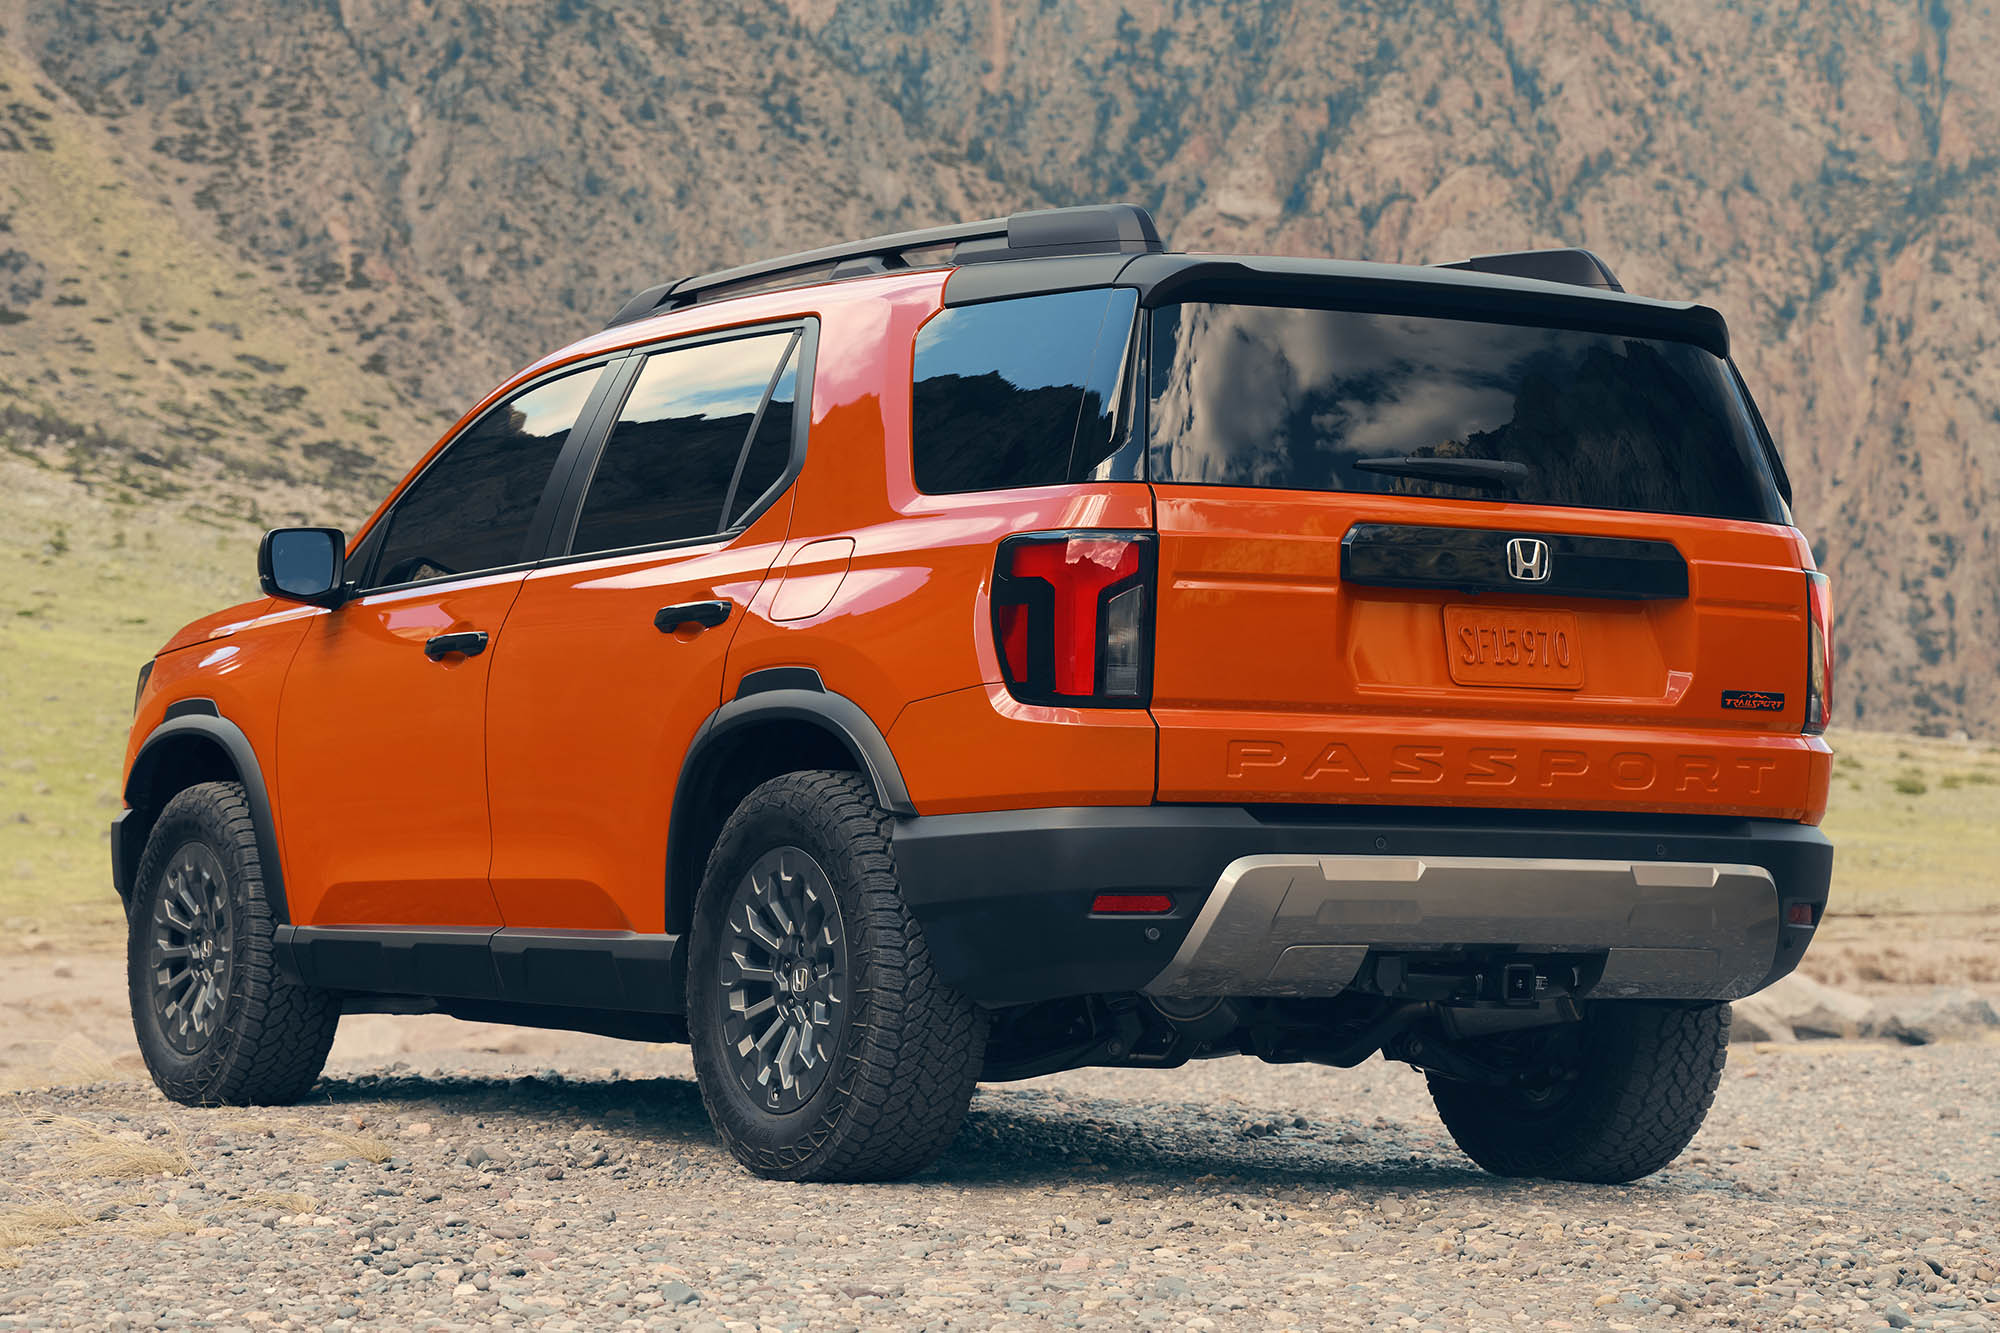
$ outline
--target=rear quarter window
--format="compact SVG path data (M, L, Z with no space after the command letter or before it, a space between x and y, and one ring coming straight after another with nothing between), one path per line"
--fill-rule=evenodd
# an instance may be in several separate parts
M1421 316L1210 302L1163 307L1151 312L1147 418L1148 474L1156 482L1492 500L1783 522L1784 510L1753 424L1723 359L1690 344L1616 334Z
M924 324L913 349L912 458L917 489L931 495L1050 485L1104 475L1115 444L1116 405L1134 323L1136 292L1124 289L1097 289L1004 300L945 310Z

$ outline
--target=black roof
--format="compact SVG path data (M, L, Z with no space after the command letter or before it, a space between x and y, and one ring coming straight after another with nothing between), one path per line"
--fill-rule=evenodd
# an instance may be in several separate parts
M946 305L964 305L1017 296L1113 285L1136 288L1146 307L1202 298L1302 302L1360 310L1566 326L1690 342L1727 357L1729 332L1721 315L1710 307L1631 296L1596 254L1575 248L1498 253L1430 267L1341 260L1167 252L1149 212L1133 204L1107 204L1044 210L845 243L655 285L631 298L607 328L695 304L768 290L926 267L954 267L945 289Z
M1156 252L1165 249L1150 213L1134 204L1110 204L1021 212L1005 217L911 231L830 246L664 283L642 290L622 307L607 328L696 303L760 291L915 268L1083 254L1130 254Z

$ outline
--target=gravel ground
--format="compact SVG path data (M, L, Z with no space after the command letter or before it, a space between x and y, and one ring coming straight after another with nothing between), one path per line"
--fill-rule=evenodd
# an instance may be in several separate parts
M1635 1187L1611 1188L1512 1183L1482 1175L1450 1146L1414 1073L1376 1062L1350 1072L1219 1060L1168 1073L1085 1071L982 1091L952 1152L924 1176L895 1186L796 1186L745 1175L712 1138L682 1051L593 1043L586 1054L631 1057L621 1068L535 1067L503 1053L450 1053L443 1064L338 1062L307 1106L274 1111L185 1110L128 1081L0 1096L0 1265L0 1327L96 1327L984 1328L1061 1326L1250 1329L1317 1328L2000 1327L2000 1043L1905 1048L1857 1043L1735 1049L1710 1125L1678 1164Z

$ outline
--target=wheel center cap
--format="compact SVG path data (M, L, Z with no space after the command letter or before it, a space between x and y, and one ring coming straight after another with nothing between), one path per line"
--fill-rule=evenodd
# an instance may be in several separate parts
M808 965L801 963L793 967L788 978L788 989L794 993L801 993L808 989L811 983L811 970Z

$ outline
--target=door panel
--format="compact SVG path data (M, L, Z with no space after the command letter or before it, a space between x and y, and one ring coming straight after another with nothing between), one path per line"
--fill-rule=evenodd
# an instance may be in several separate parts
M569 533L570 560L530 574L496 655L488 715L494 894L507 927L663 931L666 826L681 765L696 730L719 705L727 648L786 538L794 495L783 487L804 447L803 386L810 386L810 330L791 325L672 345L645 356L596 456L580 462L556 530Z
M485 700L492 653L530 561L544 553L564 459L573 461L614 375L592 364L544 377L481 415L426 463L366 538L350 571L374 591L314 618L288 670L279 710L277 791L294 923L495 927L501 922L487 879L491 845L486 791Z
M496 654L489 707L489 763L493 831L492 886L507 927L664 931L666 825L681 764L696 730L719 705L726 649L780 548L791 508L786 496L734 542L540 569L528 578ZM661 607L720 599L733 603L728 618L713 629L688 622L669 632L654 626Z
M490 853L484 733L487 685L499 632L522 585L521 571L444 586L431 586L369 595L313 619L286 678L279 716L277 798L286 845L287 887L295 923L500 926L500 915L487 881ZM476 631L490 635L486 652L429 658L425 646L435 636Z

